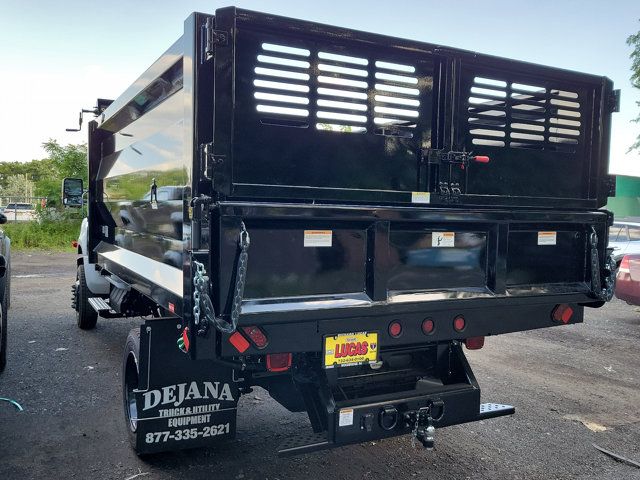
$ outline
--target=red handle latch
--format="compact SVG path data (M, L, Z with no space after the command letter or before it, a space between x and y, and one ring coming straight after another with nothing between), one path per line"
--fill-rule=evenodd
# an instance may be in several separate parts
M489 163L490 161L490 157L488 156L474 156L473 159L475 162L480 163Z

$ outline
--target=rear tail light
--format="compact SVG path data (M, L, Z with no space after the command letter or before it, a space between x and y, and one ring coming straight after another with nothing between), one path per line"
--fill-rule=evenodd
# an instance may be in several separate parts
M262 349L266 347L268 343L268 340L265 334L259 327L255 326L250 326L246 327L243 327L243 331L255 345L258 349Z
M466 323L465 319L462 315L458 315L460 316L455 317L453 322L453 326L454 330L458 332L462 332L465 328L466 327Z
M279 353L277 354L268 354L266 357L267 370L271 372L282 372L286 371L291 367L292 361L292 353Z
M574 311L569 305L565 304L560 304L555 307L552 313L552 317L554 321L559 322L565 324L569 323L573 315Z
M630 269L629 256L625 255L622 260L619 267L619 271L623 273L630 273Z
M402 333L402 326L399 321L394 321L392 322L391 322L388 328L389 335L394 338L399 338Z
M435 328L435 324L433 320L429 318L426 318L422 323L422 330L425 335L430 335L434 332Z
M465 346L466 344L467 349L472 350L476 350L481 349L484 345L485 336L481 336L479 337L471 337L464 340Z
M71 244L73 248L77 248L78 246L78 242L74 240L74 241L71 242Z
M249 348L250 344L240 333L236 331L236 332L232 334L229 338L229 342L235 347L238 352L243 353Z
M490 162L490 158L491 157L478 155L473 157L473 160L478 163L488 163Z

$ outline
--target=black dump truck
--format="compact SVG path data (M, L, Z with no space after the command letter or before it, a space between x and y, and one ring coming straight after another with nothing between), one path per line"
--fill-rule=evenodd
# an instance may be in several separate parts
M514 413L513 406L481 402L481 391L463 351L480 348L486 336L583 322L584 307L600 307L612 297L615 267L606 243L613 214L602 209L616 184L607 171L611 118L619 99L608 78L494 57L477 53L232 8L222 8L213 15L194 13L184 22L184 34L115 101L100 100L88 129L88 218L79 237L78 279L72 290L79 328L92 329L98 318L146 317L126 342L122 371L124 412L132 444L139 454L209 445L235 436L238 399L258 385L291 412L307 411L310 431L281 444L279 454L294 454L399 435L412 436L430 449L437 428ZM65 187L66 205L82 204L82 186L68 178Z

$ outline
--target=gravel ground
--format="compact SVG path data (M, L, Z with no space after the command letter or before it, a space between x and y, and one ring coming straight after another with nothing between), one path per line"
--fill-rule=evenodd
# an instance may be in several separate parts
M599 310L588 310L584 324L489 338L484 349L468 354L483 391L483 400L517 405L517 415L438 430L434 453L412 448L408 436L289 458L278 458L274 450L284 437L310 427L305 414L290 414L259 388L240 401L237 440L214 448L159 455L141 460L129 449L121 405L120 359L127 332L138 323L130 320L100 320L94 332L79 331L70 307L70 287L75 277L75 257L69 254L17 254L13 255L12 306L9 316L9 366L0 379L0 396L13 398L22 404L25 412L18 413L8 403L0 402L0 479L235 479L381 479L425 478L430 479L640 479L640 469L613 460L594 449L593 443L640 462L640 354L640 309L615 301Z

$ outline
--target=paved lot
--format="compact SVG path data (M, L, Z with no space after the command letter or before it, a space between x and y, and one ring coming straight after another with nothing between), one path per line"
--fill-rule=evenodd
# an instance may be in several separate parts
M26 408L21 414L5 403L0 403L0 479L126 479L138 474L138 479L351 479L416 478L439 479L592 479L640 479L640 469L617 462L593 449L592 442L640 462L640 312L618 300L600 310L589 310L582 325L488 338L486 348L468 355L483 389L483 400L516 404L516 416L438 430L436 451L430 453L412 447L408 436L286 459L277 458L274 451L284 436L309 427L305 414L290 414L259 389L241 400L237 440L224 446L140 459L128 448L122 416L120 384L120 358L127 332L138 323L128 320L100 320L96 331L86 332L76 329L70 305L70 288L75 276L74 255L14 255L13 301L10 318L8 370L0 377L0 396L15 398Z

